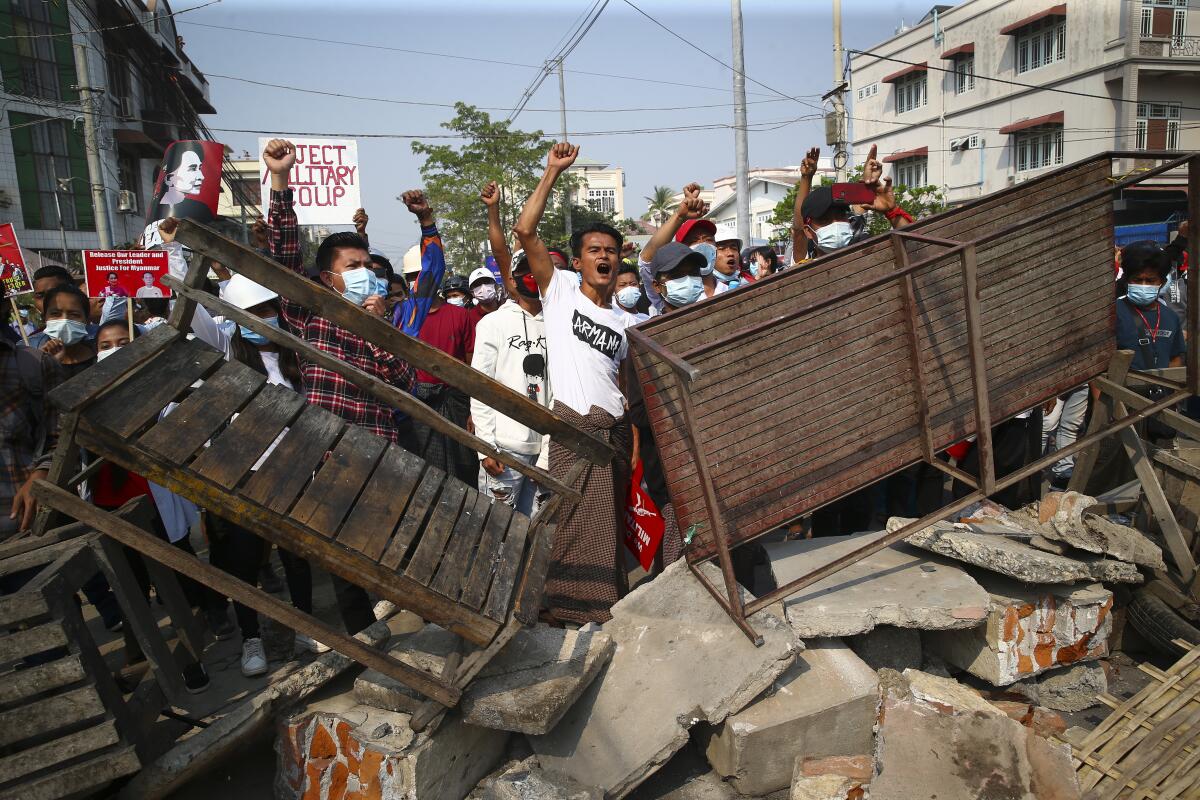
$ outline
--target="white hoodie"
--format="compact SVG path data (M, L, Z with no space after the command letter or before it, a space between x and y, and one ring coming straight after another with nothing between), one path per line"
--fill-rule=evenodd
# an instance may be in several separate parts
M515 300L510 300L480 320L476 328L472 367L525 396L530 384L538 385L538 403L550 407L552 400L548 377L543 366L543 378L528 376L523 366L525 358L532 354L542 355L543 365L547 352L543 314L534 316L522 309ZM476 399L471 399L471 412L476 435L499 449L523 455L541 455L539 462L548 454L543 435L497 412Z

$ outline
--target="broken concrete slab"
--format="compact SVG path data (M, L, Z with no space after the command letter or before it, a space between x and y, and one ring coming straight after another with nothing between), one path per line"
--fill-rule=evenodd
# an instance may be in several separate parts
M846 638L847 645L872 669L890 668L899 671L910 668L919 669L923 662L923 655L920 630L887 626L880 626L868 633Z
M428 624L416 632L399 638L389 646L388 651L391 656L408 665L435 674L440 674L449 655L458 649L460 641L453 633L433 624ZM386 710L410 713L415 712L426 699L420 694L406 685L377 671L368 669L357 678L354 685L354 696L358 703Z
M838 775L865 783L871 779L874 769L874 755L845 756L837 756L821 758L813 758L801 755L796 758L794 777L813 777L821 775Z
M474 725L534 735L549 733L609 660L617 646L610 636L602 632L559 629L544 626L519 631L498 657L493 660L468 687L461 702L464 721Z
M879 624L932 630L975 627L986 616L987 594L957 564L902 545L894 545L873 554L827 578L809 586L784 602L788 620L799 637L842 636L866 633ZM776 583L780 586L871 542L883 533L873 533L771 543L765 546Z
M1045 738L1060 736L1066 731L1067 725L1060 715L1051 710L1026 701L1004 700L989 700L991 704L995 706L1012 719L1031 729L1039 735Z
M924 648L949 663L998 686L1005 686L1053 668L1102 657L1108 653L1108 637L1112 629L1112 593L1097 584L1078 586L1030 586L978 571L974 576L990 593L990 608L986 624L967 631L936 631L922 634Z
M976 708L974 701L967 700L968 707L958 707L945 702L958 693L939 684L946 679L923 677L909 669L903 676L886 670L876 749L876 772L870 784L871 800L924 800L930 798L958 798L1001 797L1016 800L1078 800L1080 793L1068 746L1051 743L992 707L990 711ZM909 687L914 680L924 687L926 700L913 693Z
M481 795L481 800L603 800L603 793L593 787L585 787L564 776L547 773L531 762L536 759L530 759L525 763L516 765L503 773L488 785Z
M1001 535L977 532L971 524L939 522L912 535L906 541L910 544L932 552L1030 583L1066 583L1093 578L1087 565L1077 560L1039 550ZM914 520L894 516L887 523L887 530L896 530Z
M872 745L871 733L878 699L878 675L844 643L834 638L807 641L805 650L766 694L715 728L704 731L700 740L710 764L743 795L760 796L789 786L797 757L852 756L870 752Z
M1129 563L1078 551L1074 551L1071 556L1084 564L1088 569L1092 580L1108 583L1139 584L1144 581L1144 577L1136 565Z
M681 560L667 567L660 576L636 589L612 608L613 618L602 628L616 643L616 651L602 673L549 734L529 738L543 769L564 774L583 784L601 788L609 798L622 798L688 742L688 729L700 722L719 723L763 692L789 667L803 647L785 622L767 609L751 617L750 623L763 639L763 646L754 647ZM722 581L717 567L708 563L700 568L715 585ZM743 591L747 603L753 597Z
M789 800L857 800L864 796L861 782L839 775L831 774L815 776L797 776L791 785Z
M1100 704L1099 696L1108 691L1107 676L1104 667L1099 662L1090 661L1047 672L1038 677L1037 686L1038 704L1055 711L1070 712L1077 712Z
M1044 537L1067 544L1084 551L1155 569L1163 569L1164 565L1161 549L1137 529L1121 524L1089 510L1100 507L1096 498L1074 492L1051 492L1043 499L1009 515L1009 519L1031 527Z

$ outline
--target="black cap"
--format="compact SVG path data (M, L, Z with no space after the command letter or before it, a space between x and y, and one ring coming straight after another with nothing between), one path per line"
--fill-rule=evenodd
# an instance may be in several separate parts
M707 265L707 260L704 255L681 243L671 242L659 248L655 253L651 262L651 270L655 275L671 271L684 264L691 263L698 271Z
M801 211L803 219L820 219L835 211L839 211L845 213L849 213L849 205L843 201L834 199L831 187L827 186L821 186L812 189L802 204Z

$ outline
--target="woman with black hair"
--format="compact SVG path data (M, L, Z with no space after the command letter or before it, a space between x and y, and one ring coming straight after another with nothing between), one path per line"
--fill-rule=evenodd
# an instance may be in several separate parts
M73 283L54 287L45 293L43 303L46 333L48 338L40 348L55 358L63 369L64 377L68 379L85 370L96 362L96 350L94 341L89 336L88 325L90 310L89 300Z
M215 218L212 209L198 198L205 180L204 169L205 151L202 141L184 141L173 144L166 153L160 176L155 188L155 201L152 219L164 219L170 217L194 219L205 223Z

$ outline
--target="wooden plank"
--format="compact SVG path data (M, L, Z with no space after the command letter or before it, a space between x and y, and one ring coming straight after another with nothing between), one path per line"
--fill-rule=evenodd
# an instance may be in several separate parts
M141 446L157 452L165 458L184 464L266 383L266 376L237 361L226 363L172 411L141 437Z
M185 296L177 296L168 316L168 324L185 334L191 331L196 305L194 300ZM192 259L182 282L183 286L196 290L201 289L205 284L208 278L208 272L213 262L211 258L204 256Z
M94 425L110 429L122 437L129 438L159 416L165 407L196 381L202 378L214 367L223 361L222 355L197 340L178 341L146 363L122 385L89 407L84 413Z
M0 562L0 576L13 574L50 563L65 554L72 552L81 546L77 540L67 540L60 542L46 545L40 548L29 550L20 554L9 557Z
M36 481L36 493L39 498L49 498L66 513L88 522L113 539L176 571L190 576L223 594L300 632L305 633L363 664L391 676L431 698L450 706L456 705L460 692L455 688L446 686L430 675L393 659L342 632L334 630L310 615L295 609L291 605L253 587L129 523L86 503L76 496L43 481Z
M381 347L404 361L424 369L509 417L543 433L549 433L557 440L596 463L607 463L613 456L612 448L606 443L577 429L538 404L447 354L413 337L407 336L383 319L370 314L317 284L293 272L249 247L236 243L204 225L184 219L177 234L178 240L218 261L341 327Z
M293 520L332 539L348 510L354 504L389 441L351 424L328 459L290 513Z
M337 536L337 543L357 550L374 562L380 559L403 515L415 487L424 470L425 463L415 455L395 445L388 445L357 503L352 508L349 516Z
M468 490L465 484L449 476L445 482L436 505L418 541L413 555L405 571L406 576L419 583L428 586L440 561L451 532L456 523Z
M87 720L104 716L105 709L94 687L85 686L43 699L0 713L0 748L17 742L33 738L66 727L74 726Z
M311 362L338 374L376 400L397 409L467 447L499 461L543 485L558 491L571 491L559 485L549 473L516 457L512 454L495 447L445 418L407 392L391 385L357 367L314 347L306 341L283 329L268 325L261 319L202 292L192 292L191 296L209 308L214 314L220 313L255 331L281 347L296 351L303 360ZM168 284L178 288L178 283L168 276L164 280Z
M16 623L47 614L50 609L41 594L30 592L18 592L16 594L0 597L0 628L7 628Z
M81 453L74 441L75 434L78 424L78 412L65 412L60 418L58 436L49 470L46 478L57 485L66 485L70 477L80 467ZM29 533L38 538L44 536L49 528L61 525L62 521L52 510L39 507L36 512L33 523L30 527Z
M305 406L304 396L278 385L267 384L238 416L193 463L191 468L208 479L228 489L234 489L267 449L292 422Z
M168 326L159 325L102 361L98 362L79 374L49 392L49 399L61 412L72 412L78 410L96 396L117 386L123 377L133 372L181 337L178 331Z
M184 593L177 574L156 561L148 559L145 564L154 587L156 596L166 609L170 617L172 627L190 654L192 660L200 661L205 648L205 628Z
M0 704L8 705L32 698L84 680L87 676L78 656L70 655L61 659L15 671L5 677L0 683Z
M446 473L435 467L428 467L421 479L406 510L395 536L388 546L380 563L385 567L395 570L399 569L412 542L423 528L429 511L446 481Z
M264 463L247 482L241 493L244 497L278 513L286 513L304 486L320 466L327 453L348 424L328 411L315 406L307 406Z
M15 780L55 765L74 759L118 742L119 738L114 721L107 720L97 725L0 759L0 784Z
M56 800L60 798L82 796L86 792L95 790L117 779L137 772L141 767L134 749L131 747L99 755L95 758L57 770L52 773L0 792L0 800Z
M503 621L507 615L519 570L522 565L526 539L530 528L530 519L520 514L514 514L501 550L493 582L483 610L485 616L496 621Z
M439 566L431 588L450 599L457 601L471 565L471 561L481 537L489 508L503 503L493 503L489 498L474 489L468 489L467 498L452 534L444 556Z
M58 647L66 646L68 642L61 625L56 619L33 627L9 633L0 638L0 663L12 661Z
M480 609L485 599L499 561L501 544L514 513L513 508L503 503L493 503L484 528L470 574L467 579L460 598L460 602L476 610Z
M1176 567L1185 582L1190 580L1196 571L1196 564L1191 554L1188 541L1177 522L1152 466L1144 444L1133 428L1125 428L1119 434L1122 444L1140 482L1148 503L1159 526ZM1126 416L1128 412L1122 402L1116 401L1116 417Z

